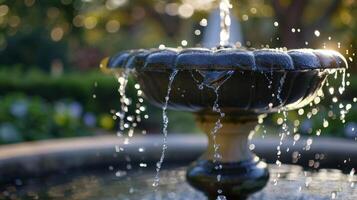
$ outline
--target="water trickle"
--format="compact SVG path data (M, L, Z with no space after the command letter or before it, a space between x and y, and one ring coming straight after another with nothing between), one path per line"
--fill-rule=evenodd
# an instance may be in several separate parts
M287 73L283 73L285 74L281 77L280 82L280 83L277 93L277 99L278 99L280 104L283 104L283 101L281 97L281 93L286 79Z
M160 171L164 160L167 147L167 141L168 133L167 129L168 127L169 119L167 115L167 110L173 83L178 72L178 70L174 70L171 74L169 78L169 80L167 92L164 105L162 109L163 123L163 127L162 132L164 137L163 138L162 152L161 155L160 160L157 162L156 167L156 175L154 181L153 186L156 187L159 185L160 179Z
M272 87L273 82L272 73L273 72L269 73L271 76L271 77L268 76L268 73L262 72L261 72L264 76L268 82L268 89L271 89Z
M218 101L219 103L219 90L220 86L216 87L214 89L216 95L216 99L212 108L213 112L215 112L219 114L219 116L217 120L213 129L212 129L210 135L211 133L212 140L214 144L214 158L213 162L216 166L215 167L216 170L220 170L222 168L219 163L219 162L221 158L220 151L219 153L220 144L217 144L216 138L219 130L223 127L223 124L221 122L225 115L221 110ZM218 195L217 199L221 200L226 199L225 196L222 195L221 196L219 191L216 192L220 195ZM221 180L221 174L218 174L217 177L217 181L220 182Z
M120 111L115 114L120 119L119 126L118 136L122 135L125 129L125 120L126 114L128 111L128 107L130 103L130 101L127 97L126 94L126 90L128 82L128 79L130 71L129 69L125 69L122 73L117 72L115 75L119 83L119 89L118 89L120 96L120 100L121 106Z
M113 118L115 120L119 118L119 129L117 132L118 137L122 138L122 143L115 146L115 152L118 153L125 152L125 147L130 144L130 140L134 135L135 130L138 125L142 120L142 116L143 114L145 119L148 118L146 113L143 112L147 109L143 105L144 101L142 97L143 93L140 88L141 88L139 84L135 84L134 88L136 89L137 93L137 101L135 102L131 99L126 96L126 90L128 85L129 75L133 72L130 68L126 68L122 71L115 71L114 74L118 81L119 85L118 91L120 95L120 103L121 103L119 111L112 110ZM125 155L126 165L126 170L132 170L131 158ZM135 113L132 115L128 115L129 108L135 108ZM145 167L146 163L141 163L138 167ZM144 152L144 148L139 148L139 152ZM144 129L143 132L147 132ZM120 174L124 174L121 171ZM115 175L118 176L118 173Z
M339 88L339 93L342 95L344 93L346 86L346 70L342 69L344 70L341 70L340 72L342 75L342 79L341 86Z
M217 144L216 138L219 131L223 126L221 122L221 120L225 117L225 113L221 110L219 103L219 91L221 87L234 73L234 71L208 71L198 70L197 72L202 76L203 80L201 83L197 80L193 74L192 76L194 80L198 85L199 89L201 89L201 90L205 87L212 89L215 92L216 98L213 104L212 111L218 114L218 118L213 129L211 130L210 134L212 138L214 151L213 163L216 163L215 170L221 170L223 165L219 164L219 162L222 157L219 152L220 144ZM220 194L219 190L217 191L218 195L217 199L225 199L225 196ZM217 174L217 181L220 182L221 180L221 174Z
M341 102L337 95L343 95L346 89L349 86L350 82L345 80L350 76L348 75L350 74L346 73L346 69L343 69L339 70L335 70L334 74L334 78L336 81L339 77L339 74L341 74L341 81L340 85L336 87L336 88L332 86L327 82L324 87L328 87L327 89L328 93L332 96L331 100L332 100L328 113L328 117L332 119L340 118L338 119L343 123L347 122L346 121L346 116L349 112L349 108L348 104ZM323 125L325 129L328 125L328 121L324 118Z
M217 198L217 200L227 200L227 198L223 195L219 195Z
M283 107L278 111L278 112L283 114L283 118L281 121L281 130L283 130L279 133L280 139L279 145L277 147L277 159L276 164L279 168L281 165L281 163L280 158L282 153L281 152L281 147L286 136L289 136L290 134L289 128L287 123L288 115L288 114L285 108ZM283 106L283 102L284 103L282 98L281 95L286 79L287 75L287 73L284 73L280 80L279 85L277 92L276 97L279 102L280 106ZM279 176L280 175L278 172L278 176L276 180L275 181L275 185L277 185Z
M225 46L229 44L230 33L231 19L230 14L230 10L232 7L232 6L229 0L221 0L220 3L219 7L220 9L221 26L220 37L220 44L221 46Z
M264 139L265 138L267 134L267 130L264 124L264 120L267 116L267 114L261 114L263 115L259 115L258 118L258 125L255 131L256 132L258 132L260 129L262 133L261 136ZM253 138L252 136L251 138L249 137L247 138L251 141ZM255 146L254 147L255 149Z

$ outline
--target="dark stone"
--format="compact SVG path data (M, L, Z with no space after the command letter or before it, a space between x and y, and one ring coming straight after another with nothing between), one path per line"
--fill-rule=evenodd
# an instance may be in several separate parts
M234 163L213 163L213 161L199 160L190 167L187 172L187 180L194 188L203 192L212 200L216 200L218 195L224 195L229 200L244 200L251 194L263 189L269 180L269 173L266 164L261 161L257 161L251 160ZM221 174L221 180L217 182L217 176ZM222 169L217 169L218 165L222 165ZM218 194L218 190L222 190L222 193Z
M263 71L280 70L293 70L295 67L292 59L286 52L282 52L274 50L261 50L259 51L254 51L256 69Z
M274 112L285 106L290 109L296 109L305 106L307 103L306 99L314 97L316 93L322 86L328 74L322 73L318 70L310 70L298 72L293 71L268 73L251 71L234 71L230 78L222 85L219 91L219 104L222 110L227 114L258 114ZM195 71L182 70L178 72L172 86L172 90L170 96L169 109L200 113L211 112L213 103L216 97L213 89L209 88L199 89L195 80L203 81L202 75ZM148 71L146 70L137 70L135 75L143 90L147 99L152 103L160 107L163 105L167 91L168 81L171 71L165 70ZM283 84L280 83L285 75ZM281 87L281 93L277 93ZM272 94L276 95L273 98ZM268 106L272 103L271 107Z
M298 69L310 69L321 68L320 60L319 59L315 54L310 51L307 51L305 52L301 50L293 50L288 52L289 55L292 59L294 63L294 66Z
M113 56L109 59L109 62L107 67L110 68L124 67L125 64L127 60L131 53L130 51L122 51L124 52L119 52L119 53Z
M108 68L133 68L141 70L179 69L186 70L241 70L264 71L293 70L328 69L334 69L347 68L347 63L344 57L339 52L328 50L323 50L301 49L286 51L272 49L252 50L233 48L224 48L212 49L198 48L182 49L167 48L165 49L137 50L125 51L121 52L114 56L109 61Z
M171 66L172 67L174 66L177 53L177 52L170 50L162 50L164 51L155 52L148 55L146 59L145 68L162 68Z

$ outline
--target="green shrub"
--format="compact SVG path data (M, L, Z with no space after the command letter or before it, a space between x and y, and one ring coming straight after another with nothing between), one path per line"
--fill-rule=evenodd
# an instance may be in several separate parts
M70 101L58 101L52 104L39 97L29 97L22 94L13 93L0 97L0 143L11 143L25 141L30 141L54 138L72 137L92 134L91 128L96 125L96 119L89 121L87 119L90 113L84 113L82 107L79 103Z
M97 128L113 131L117 129L118 122L113 121L113 114L120 109L120 94L117 92L119 84L112 75L105 75L98 71L82 73L71 73L56 77L50 75L36 70L23 71L15 69L11 70L0 70L0 96L7 101L1 100L0 109L9 110L13 102L18 101L25 101L32 105L31 110L28 114L28 121L13 117L8 111L0 113L0 124L11 124L21 136L20 140L33 140L59 137L70 137L89 134L86 126L83 121L84 116L73 118L71 114L72 107L81 107L82 112L95 113L96 123ZM138 130L146 130L151 133L160 133L162 126L162 110L144 102L146 108L146 112L150 117L139 124ZM170 112L170 120L174 125L169 126L170 132L191 132L195 130L194 121L192 115L186 113L174 112ZM134 82L130 79L127 90L127 95L133 102L137 102L137 97ZM135 111L135 104L129 108L128 115L134 115ZM184 126L177 126L178 122L186 125ZM30 136L22 136L23 132Z

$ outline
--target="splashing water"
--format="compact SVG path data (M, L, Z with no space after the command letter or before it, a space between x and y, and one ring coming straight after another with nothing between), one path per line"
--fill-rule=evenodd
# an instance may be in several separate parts
M344 69L342 70L340 70L340 72L342 75L342 79L341 86L339 88L339 92L341 95L345 92L346 84L346 70Z
M160 171L164 160L167 147L167 139L168 133L167 129L168 127L169 119L167 115L167 109L169 101L172 88L172 85L178 72L178 70L174 70L171 74L169 78L168 88L167 90L167 94L165 98L165 103L162 109L163 123L163 127L162 132L164 137L163 140L162 151L160 159L157 163L156 166L156 174L153 185L155 187L159 186L160 178Z
M277 158L276 165L280 168L282 164L280 160L281 154L282 154L281 147L283 144L283 143L285 136L290 135L289 130L289 128L287 124L287 119L288 115L286 110L284 108L280 109L279 110L279 114L282 110L283 116L282 131L279 133L280 139L279 145L277 147ZM279 85L276 97L279 102L280 105L283 105L283 100L281 96L281 91L282 93L283 88L287 75L287 73L283 73L285 74L281 77L279 84L281 85ZM278 179L280 176L279 172L278 175L276 179L274 179L274 185L277 185L278 181Z
M230 33L231 19L230 14L230 10L232 7L232 6L229 0L221 0L220 3L219 8L220 6L220 16L221 20L220 27L221 25L220 38L220 44L221 46L225 46L229 44Z
M350 182L350 187L353 188L354 188L355 184L353 181L355 176L356 171L354 167L350 172L348 180L349 184Z
M114 74L118 81L119 85L118 91L120 96L120 101L121 105L120 107L120 111L116 112L114 117L112 118L115 119L117 118L115 117L119 117L119 129L117 133L118 138L119 137L123 137L124 133L126 129L129 129L128 134L129 137L126 137L121 145L122 146L117 145L115 146L115 150L118 154L119 153L125 150L124 146L129 144L130 141L129 138L132 137L134 130L132 124L130 124L126 123L126 116L129 110L129 107L131 103L131 99L129 99L126 95L126 90L128 85L129 77L129 76L132 71L131 69L127 68L121 72L115 72ZM132 169L131 159L129 156L125 156L126 163L126 167L127 171ZM115 173L116 177L125 176L126 174L125 170L124 172L120 170Z
M133 104L132 100L126 96L126 90L128 85L129 75L134 71L126 67L124 71L116 71L114 74L118 81L119 85L118 91L120 95L120 104L121 102L120 110L117 112L113 110L112 113L114 114L113 119L119 118L119 129L117 133L117 137L123 137L125 132L127 131L127 136L124 141L122 145L126 145L130 143L130 139L134 136L135 129L142 120L142 118L147 119L149 115L145 114L146 108L143 104L144 100L142 96L143 92L141 89L140 84L136 83L134 87L136 90L137 97L137 101ZM132 115L128 115L130 105L131 107L135 106L135 113ZM124 148L117 145L115 148L117 153L124 151ZM143 131L144 134L147 131L143 130Z
M128 79L130 71L129 69L125 69L122 73L115 73L115 75L119 83L119 88L118 90L120 95L120 99L121 107L120 111L116 113L116 116L119 117L120 120L119 125L119 129L118 136L121 136L123 133L125 129L125 120L126 114L128 111L128 106L130 105L130 101L127 97L126 94L126 90L128 82Z

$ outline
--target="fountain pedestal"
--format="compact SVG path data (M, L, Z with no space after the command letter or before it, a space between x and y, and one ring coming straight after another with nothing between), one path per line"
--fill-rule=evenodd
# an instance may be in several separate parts
M197 116L197 123L208 136L209 140L209 144L207 150L198 161L193 163L187 172L187 181L195 188L201 191L207 195L209 199L216 200L218 195L224 195L227 200L244 200L251 194L264 188L268 181L269 177L269 173L267 168L267 164L263 162L249 150L248 143L248 137L251 130L253 130L257 122L256 118L231 118L227 116L221 120L223 127L217 131L215 142L213 138L212 131L216 124L218 117L213 115ZM219 159L214 158L216 153L219 153ZM219 145L217 152L215 150L215 145Z

